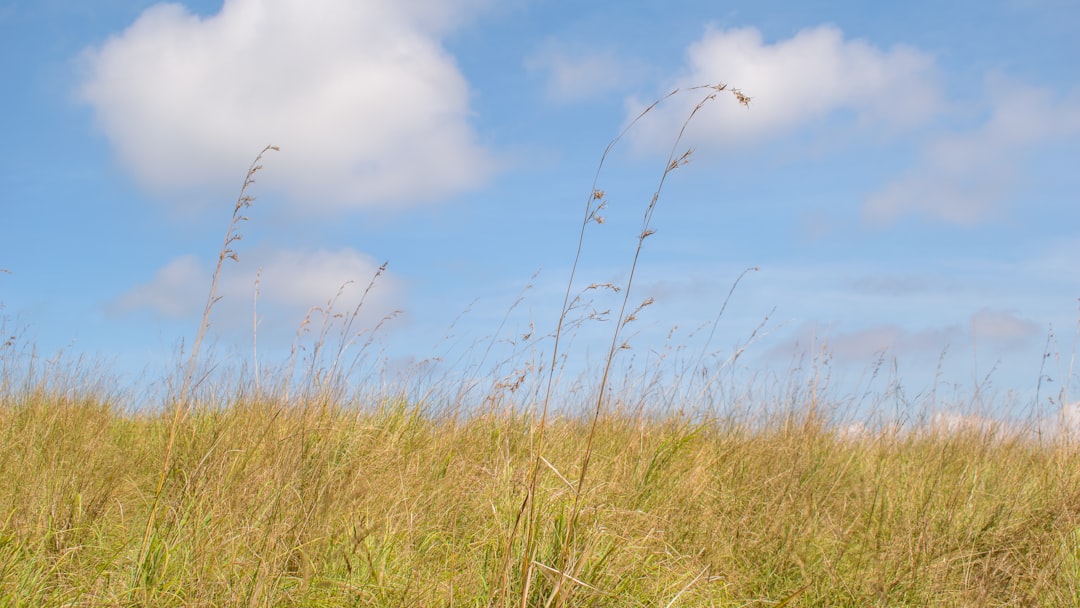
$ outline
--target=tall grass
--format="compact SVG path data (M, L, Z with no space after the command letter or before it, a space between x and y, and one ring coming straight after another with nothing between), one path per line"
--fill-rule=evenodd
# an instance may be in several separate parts
M139 565L135 574L136 580L146 577L147 562L154 557L151 553L153 547L156 519L162 495L172 467L172 457L179 427L191 404L191 395L196 383L195 376L203 341L210 324L210 319L213 308L220 298L217 294L217 289L224 264L228 258L238 262L238 255L232 246L243 238L238 231L239 225L248 219L243 213L255 200L247 192L249 187L255 183L255 174L263 168L260 162L266 152L279 149L273 146L267 146L259 154L248 169L234 208L213 275L203 314L191 349L180 389L171 405L172 416L157 484L153 494L153 501L148 515L140 551Z
M617 353L624 345L620 342L624 324L632 321L637 313L652 303L652 299L645 299L632 314L627 312L636 271L645 240L654 233L652 219L668 176L675 170L689 162L691 150L680 153L679 149L688 124L705 104L716 99L717 93L727 90L727 84L694 87L691 91L703 89L708 91L689 113L673 142L671 151L659 178L657 186L644 210L641 230L625 284L621 287L611 287L617 292L621 291L623 296L615 321L611 341L601 374L589 433L585 441L574 491L574 501L565 530L557 571L559 576L552 595L556 608L561 607L569 593L563 592L566 580L577 580L572 574L580 563L576 555L576 531L599 417L604 408L608 379ZM523 509L528 508L525 524L526 545L522 557L522 569L525 582L521 590L521 606L527 606L534 567L539 564L534 559L537 513L535 499L536 482L543 460L544 434L553 388L560 340L571 301L571 295L587 227L592 222L603 223L601 212L606 205L604 192L597 187L608 154L627 132L659 104L681 92L677 89L644 109L606 147L599 163L596 175L585 204L585 214L556 330L534 453L530 483ZM738 102L748 106L750 99L736 89L732 91Z
M580 324L582 290L576 273L588 227L603 222L602 168L624 131L605 150L586 200L578 247L555 328L544 337L529 329L522 361L496 362L488 376L466 388L412 378L401 386L376 385L349 391L342 379L355 367L344 359L359 311L334 313L335 298L306 318L297 340L322 318L305 364L294 354L276 374L259 363L256 339L250 378L198 380L201 344L210 323L218 279L234 249L262 153L249 169L229 223L201 321L178 386L164 409L125 408L122 395L92 380L100 373L77 366L34 369L12 337L0 347L0 606L645 606L988 605L1073 606L1080 602L1080 452L1068 437L996 425L940 425L914 411L904 425L845 426L852 398L832 396L819 368L808 375L725 389L718 405L717 370L700 376L704 351L673 365L686 374L659 374L655 364L617 374L628 326L650 302L634 300L634 275L667 179L693 156L680 142L693 116L725 90L746 106L746 95L718 84L669 94L704 94L685 120L648 201L625 283L607 288L619 295L608 352L589 382L561 384L563 353ZM339 344L331 346L331 319L341 321Z
M406 400L346 402L321 411L265 399L249 401L225 395L182 418L149 552L140 549L172 422L166 414L136 415L118 412L106 397L89 394L72 397L41 391L5 396L0 412L0 597L5 605L59 606L308 605L507 605L519 602L504 592L529 588L526 605L546 605L561 587L574 590L565 602L585 606L740 606L792 598L795 605L1074 605L1080 598L1080 456L1071 445L1038 443L976 430L957 432L888 432L851 438L798 411L777 404L768 422L752 425L714 418L601 416L598 421L561 416L548 422L544 472L537 477L533 581L503 567L507 550L523 551L524 540L514 532L521 494L531 482L531 430L527 418L505 409L500 415L432 411ZM574 479L581 474L581 445L592 436L592 484L579 496ZM575 524L573 572L559 571L570 524Z

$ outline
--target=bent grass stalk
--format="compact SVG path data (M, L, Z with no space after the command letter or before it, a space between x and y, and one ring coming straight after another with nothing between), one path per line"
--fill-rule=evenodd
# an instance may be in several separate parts
M225 259L238 260L238 255L232 246L243 237L238 231L240 223L249 219L241 213L251 206L255 199L247 193L248 188L255 183L255 176L262 168L261 161L266 152L279 150L277 146L267 145L257 156L249 168L237 199L212 278L211 285L199 327L188 358L181 388L175 400L164 457L147 520L140 549L135 581L136 589L143 578L144 569L150 556L150 547L157 515L170 468L178 429L190 405L195 383L194 378L199 359L201 345L210 325L210 315L215 304L222 298L216 294Z
M571 305L571 295L583 249L586 230L591 221L603 222L598 213L605 207L604 193L598 189L599 179L608 156L616 144L648 113L665 100L677 94L680 89L676 89L655 101L641 112L614 138L609 142L602 153L586 203L584 219L581 224L577 246L565 292L564 299L554 334L552 353L541 410L539 423L530 419L530 428L535 432L533 443L530 449L532 462L526 494L519 509L507 542L500 591L495 597L502 597L509 582L509 563L513 544L524 514L524 547L521 557L521 589L520 600L522 608L526 606L531 582L532 564L535 553L537 531L537 507L535 500L539 473L541 466L544 437L552 394L561 338Z
M94 389L77 389L48 362L36 383L33 352L23 389L10 391L13 337L0 350L0 605L311 606L350 605L516 605L520 590L524 606L945 605L1078 605L1080 573L1080 453L1065 433L1059 445L976 425L895 427L853 432L833 426L820 414L842 406L829 400L825 350L809 381L747 388L746 398L763 409L757 421L693 421L667 409L656 419L613 407L638 389L620 384L611 362L634 335L626 327L636 315L631 279L621 286L600 286L622 295L623 304L603 369L602 393L575 419L546 418L543 377L538 375L529 413L470 410L464 392L457 395L449 418L397 393L372 410L349 410L332 381L351 369L343 358L352 341L327 346L332 365L307 374L304 397L328 394L326 408L282 408L279 389L210 412L197 408L199 355L225 258L232 258L257 158L237 202L181 391L161 414L124 416ZM637 238L639 254L667 174L682 165L675 145ZM563 350L572 351L574 301L567 297L559 324ZM341 339L352 338L355 314L336 313L332 303L318 312L345 325ZM593 185L584 222L597 221L604 199ZM170 438L164 466L159 465L165 428ZM896 384L885 394L910 405ZM324 325L314 349L321 353L328 330ZM579 464L574 474L559 472L563 462ZM514 569L531 534L521 572ZM179 505L168 498L184 484ZM0 339L9 320L0 313Z
M720 92L729 90L740 104L748 107L750 98L737 89L729 89L725 83L680 89L675 89L647 106L610 141L602 153L586 203L575 254L555 332L552 354L538 423L530 425L535 435L531 450L531 465L526 493L514 522L508 542L500 585L500 597L509 583L508 567L512 546L524 517L524 544L520 563L521 585L519 600L521 608L527 607L536 565L548 568L534 561L539 527L536 498L539 473L543 465L552 466L543 459L544 437L552 395L560 342L572 303L571 295L583 249L586 229L592 221L602 225L604 219L600 212L606 207L605 192L599 188L599 180L610 152L634 126L658 105L680 93L706 89L711 91L695 105L681 126L656 189L644 213L643 224L627 281L622 289L623 297L611 343L605 362L596 403L580 466L570 521L565 530L556 583L547 603L560 607L568 596L562 592L566 580L573 580L571 558L572 542L580 513L582 496L596 429L605 396L605 388L616 352L621 348L619 341L623 325L633 319L635 313L626 314L633 278L645 239L652 234L651 220L667 177L672 171L688 162L692 151L676 156L687 127L699 110ZM647 300L637 310L652 303ZM612 285L615 293L621 289Z
M575 534L581 511L581 501L584 490L596 432L606 393L607 383L615 356L625 345L620 343L620 336L625 325L634 319L636 312L652 303L651 299L647 299L629 317L626 313L639 260L646 239L656 231L652 228L652 218L668 176L675 170L689 163L693 150L688 150L676 157L688 125L707 102L715 100L717 94L727 89L727 85L722 83L715 85L707 85L692 88L687 91L706 89L712 90L694 106L684 121L672 145L666 167L662 172L656 188L644 213L642 227L626 282L622 289L623 297L615 323L612 339L602 373L597 396L580 466L569 523L566 527L562 548L560 575L553 591L554 606L558 608L562 606L570 594L562 592L570 570L577 571L584 560L572 561L575 544ZM739 103L748 106L751 99L736 89L731 91Z

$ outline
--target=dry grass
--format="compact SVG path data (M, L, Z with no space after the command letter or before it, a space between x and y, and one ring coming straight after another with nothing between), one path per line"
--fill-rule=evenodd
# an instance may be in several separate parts
M333 313L334 299L321 311L324 319L344 319L338 348L329 345L331 325L322 325L306 363L298 361L298 349L277 375L262 368L255 350L253 378L202 383L199 349L216 299L215 286L252 198L245 193L260 165L253 163L234 210L194 345L163 408L127 409L130 398L101 388L98 370L33 369L15 336L0 347L0 606L852 606L1072 606L1080 602L1080 450L1065 437L1032 436L973 426L949 431L912 424L853 434L834 422L853 406L849 399L832 400L819 378L735 389L719 383L724 364L700 376L704 351L672 376L646 366L616 377L627 327L650 302L632 300L633 276L666 180L692 157L679 132L648 204L625 284L577 286L577 263L588 227L602 223L606 197L596 181L588 193L577 255L556 327L549 336L523 338L522 360L499 362L469 390L422 379L360 393L345 389L356 364L344 361L357 313ZM594 288L618 293L610 349L593 381L560 385L565 345L590 314L580 298ZM747 106L745 94L719 85L690 90L705 92L685 123L724 90Z
M526 419L509 411L479 415L434 411L400 398L309 407L267 400L202 403L180 422L167 484L151 529L148 557L139 552L173 420L167 414L125 415L93 395L71 397L41 391L5 396L0 408L0 604L38 606L515 605L524 586L518 569L503 569L507 548L516 556L524 549L514 523L530 476L532 430ZM780 413L756 429L716 419L601 417L552 419L536 488L537 530L527 605L545 606L560 582L572 606L739 606L793 598L791 605L1005 605L1072 606L1080 599L1080 454L1072 446L1011 440L974 432L956 434L888 433L851 440L806 416ZM572 574L564 578L556 571L576 512ZM581 447L591 433L593 454L588 481L579 495Z

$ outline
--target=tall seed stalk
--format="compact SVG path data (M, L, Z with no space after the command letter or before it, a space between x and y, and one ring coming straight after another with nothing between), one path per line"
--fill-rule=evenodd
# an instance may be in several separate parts
M155 523L172 460L178 429L190 406L195 385L194 378L198 363L201 345L210 325L210 317L213 307L222 298L216 294L224 263L228 258L238 262L238 255L233 248L234 243L242 239L242 235L238 232L239 224L249 219L242 213L253 204L255 198L247 193L248 188L255 183L255 176L262 168L261 162L264 155L270 150L279 151L278 147L269 144L257 156L250 166L237 199L212 278L211 285L200 324L188 358L181 388L175 400L164 458L154 494L154 499L148 516L140 549L136 581L141 581L148 556Z
M507 544L507 561L519 527L523 525L524 544L520 564L521 586L519 600L520 608L527 608L533 578L534 562L539 526L536 496L539 472L544 461L542 454L561 336L572 304L571 295L582 252L586 229L591 222L602 223L604 218L599 214L606 205L603 191L599 187L600 176L611 150L634 126L659 104L680 93L684 89L676 89L652 103L636 116L606 147L602 155L587 199L576 251L555 333L553 349L539 420L535 428L528 485ZM606 394L605 390L616 352L621 349L619 340L623 326L634 318L637 311L652 303L648 300L627 316L631 287L645 239L653 233L652 218L667 176L677 168L689 162L691 151L678 155L677 151L691 120L705 104L714 99L719 92L729 90L740 104L748 107L750 98L737 89L728 89L725 83L687 88L686 92L706 89L710 91L689 113L673 143L668 161L644 214L643 223L627 281L622 289L623 299L603 372L575 489L571 518L563 539L558 579L546 605L562 606L568 596L562 590L574 566L571 562L574 535L581 509L581 500L599 417ZM500 596L509 584L508 562L504 562Z

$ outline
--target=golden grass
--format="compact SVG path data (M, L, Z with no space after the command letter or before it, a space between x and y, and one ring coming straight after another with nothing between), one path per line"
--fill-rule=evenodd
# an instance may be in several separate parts
M432 411L403 399L306 407L266 399L199 405L180 425L146 560L139 553L172 423L168 414L124 414L92 395L69 397L40 391L6 396L0 407L0 604L37 606L516 605L523 584L518 570L503 568L507 550L519 556L523 539L512 531L530 474L530 424L512 411L471 415ZM984 433L888 433L846 439L809 416L781 414L756 429L712 419L603 416L594 428L592 468L582 493L565 588L569 604L588 606L739 606L791 599L791 605L1074 605L1080 598L1080 454L1070 446L1005 439ZM551 597L573 512L583 444L592 426L586 418L551 419L536 492L538 531L528 605L543 606Z
M560 345L583 322L575 275L587 227L602 223L606 197L595 181L587 198L578 250L547 356L501 363L476 386L491 385L489 394L467 399L429 379L404 382L412 389L346 390L350 367L343 360L357 312L346 314L340 348L325 350L329 326L325 324L304 367L293 356L277 377L261 372L256 351L253 381L198 381L200 348L216 298L216 282L236 240L261 154L247 173L221 250L201 323L174 392L160 409L126 409L87 372L59 373L27 367L13 337L0 346L0 606L733 606L1073 606L1080 603L1080 450L1066 438L998 432L975 425L954 430L912 424L853 434L830 422L854 404L830 400L821 383L787 381L788 394L773 398L774 386L743 400L717 380L725 365L698 380L703 354L658 393L664 370L637 369L619 384L614 363L626 341L624 329L652 300L631 303L633 277L666 179L692 156L678 147L689 120L723 90L748 106L749 96L716 84L689 113L649 202L625 284L598 286L619 294L610 346L593 388L561 388Z

